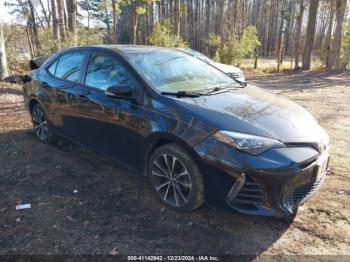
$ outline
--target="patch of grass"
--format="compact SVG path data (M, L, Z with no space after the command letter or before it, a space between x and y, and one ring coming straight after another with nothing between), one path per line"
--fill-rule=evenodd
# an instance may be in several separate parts
M254 64L255 60L253 59L243 59L239 65L236 66L240 67L245 73L246 74L265 75L270 74L274 74L278 73L277 70L277 60L274 58L266 57L268 58L262 58L258 59L258 65L256 69L254 68ZM284 73L293 72L297 71L294 68L294 61L292 64L290 58L285 58L283 61L282 66L281 64L279 73ZM325 71L326 69L324 65L318 60L315 59L312 63L311 68L312 71ZM300 66L301 68L301 64L300 62Z

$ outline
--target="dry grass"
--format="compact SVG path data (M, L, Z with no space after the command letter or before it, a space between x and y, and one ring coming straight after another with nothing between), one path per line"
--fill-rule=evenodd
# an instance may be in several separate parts
M255 75L264 75L273 74L277 73L277 62L276 58L260 58L262 59L258 59L258 66L255 70L254 67L254 59L243 59L239 65L238 65L246 74ZM283 61L282 65L280 67L280 72L292 72L294 69L294 61L292 64L290 58L285 58ZM312 70L315 71L325 71L325 68L319 60L315 59L312 63Z

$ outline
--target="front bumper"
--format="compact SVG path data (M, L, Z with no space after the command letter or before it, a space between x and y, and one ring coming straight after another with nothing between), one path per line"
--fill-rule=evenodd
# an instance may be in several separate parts
M202 170L205 176L207 188L207 196L211 197L209 203L215 205L215 201L220 201L228 208L246 214L279 217L289 217L294 215L297 211L298 207L317 191L325 179L328 166L329 158L328 148L321 153L314 149L309 147L297 147L273 149L266 152L258 156L254 156L239 152L224 144L214 138L209 138L195 147L197 153L201 156Z

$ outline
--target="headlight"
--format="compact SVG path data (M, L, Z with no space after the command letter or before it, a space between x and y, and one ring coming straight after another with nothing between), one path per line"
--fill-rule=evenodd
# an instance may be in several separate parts
M286 147L283 143L277 140L265 137L257 136L248 134L240 133L229 131L218 131L213 135L222 142L230 145L236 149L253 155L257 155L263 153L263 152L273 148Z

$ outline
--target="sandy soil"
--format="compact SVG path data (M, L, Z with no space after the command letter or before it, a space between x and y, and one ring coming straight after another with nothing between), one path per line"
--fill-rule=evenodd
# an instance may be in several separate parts
M30 119L23 107L22 91L20 86L0 83L0 254L108 254L113 250L120 254L245 254L256 256L283 254L350 254L350 113L350 73L301 73L290 75L248 76L251 82L294 100L309 110L329 133L331 138L331 169L324 185L316 195L302 206L294 222L290 224L276 219L243 216L208 207L204 207L192 213L180 214L163 207L153 195L145 179L139 177L84 148L62 141L56 145L46 145L36 140L32 132ZM33 208L26 210L14 211L17 203L31 203Z

